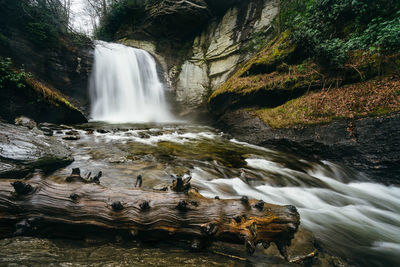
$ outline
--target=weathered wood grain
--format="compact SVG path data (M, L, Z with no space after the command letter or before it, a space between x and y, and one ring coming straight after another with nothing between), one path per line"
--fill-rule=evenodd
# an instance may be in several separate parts
M28 181L13 182L0 180L0 225L3 225L3 234L8 231L9 235L34 235L76 237L80 238L89 233L117 233L126 238L187 240L192 241L192 249L199 249L216 240L245 244L247 250L250 254L254 252L256 244L261 243L266 245L273 241L280 250L282 255L286 257L285 249L296 232L300 222L299 214L294 206L281 206L266 203L245 197L241 199L210 199L204 197L188 186L183 187L188 191L180 192L175 186L180 183L175 182L170 191L165 192L135 188L130 189L122 188L109 188L93 183L74 182L68 183L56 183L36 176ZM8 230L4 230L4 225L8 225Z

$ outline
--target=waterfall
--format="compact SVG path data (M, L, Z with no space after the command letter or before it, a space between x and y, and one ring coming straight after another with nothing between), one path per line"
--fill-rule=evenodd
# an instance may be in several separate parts
M89 85L91 104L91 116L93 120L120 123L132 122L134 123L157 122L169 122L173 121L173 117L169 111L164 92L164 87L158 77L156 69L156 63L153 57L147 52L143 50L129 47L119 44L96 41L94 56L94 63Z

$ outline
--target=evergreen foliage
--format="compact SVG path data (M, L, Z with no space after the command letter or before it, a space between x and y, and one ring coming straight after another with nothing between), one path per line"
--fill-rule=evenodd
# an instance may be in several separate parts
M134 21L136 18L134 14L137 13L140 15L140 12L134 12L135 10L143 7L146 1L140 0L122 0L112 3L108 11L108 12L101 17L100 22L99 28L95 32L95 36L99 39L108 41L112 41L116 32L117 32L121 25L125 23L130 23L134 24Z
M2 46L6 45L7 39L11 39L13 34L16 32L24 35L38 47L52 47L60 45L60 38L68 33L68 12L60 0L22 0L14 1L0 0L0 25L3 25L0 29L1 43Z
M282 0L282 11L281 16L283 28L292 30L292 39L306 55L315 57L321 63L334 68L340 68L345 62L350 51L355 50L368 50L375 53L387 54L400 52L400 1L395 0L287 0Z
M121 2L117 2L111 6L110 11L110 12L105 15L105 16L101 18L100 25L100 26L95 33L95 36L98 38L109 41L113 38L114 34L118 29L121 25L124 20L127 13L127 9L128 1L119 1Z
M0 89L7 87L16 88L22 88L26 86L26 79L31 76L30 75L30 74L25 72L24 69L14 70L13 68L13 64L11 58L0 58Z

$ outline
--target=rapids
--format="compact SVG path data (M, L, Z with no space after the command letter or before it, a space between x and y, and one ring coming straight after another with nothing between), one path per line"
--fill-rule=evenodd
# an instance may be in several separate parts
M395 266L400 260L400 188L374 183L361 174L326 161L313 161L297 157L293 155L240 142L227 135L209 127L189 125L118 124L91 123L77 127L81 140L68 143L74 152L75 161L69 166L56 172L50 179L60 180L69 175L72 167L79 167L83 170L93 172L100 170L104 172L101 184L114 187L133 187L138 174L143 175L143 188L152 188L157 185L171 183L173 174L192 176L192 184L199 189L202 194L208 197L238 198L244 195L276 204L292 204L298 207L301 217L301 225L315 234L319 243L329 252L340 256L360 266ZM106 133L97 132L96 129L105 129ZM241 177L241 170L245 171L245 178Z

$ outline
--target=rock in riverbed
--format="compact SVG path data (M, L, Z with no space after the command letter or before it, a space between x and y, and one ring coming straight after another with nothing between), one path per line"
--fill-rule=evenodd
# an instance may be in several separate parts
M28 127L29 129L33 129L33 128L37 127L37 125L35 121L29 118L24 116L19 116L21 117L16 118L14 122L15 122L15 125L18 125Z
M43 132L35 128L31 130L25 127L20 126L16 126L9 124L0 122L0 178L20 178L37 169L40 169L44 171L50 171L66 165L72 162L73 158L69 149L60 142L54 138L49 136L45 136Z

